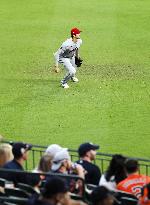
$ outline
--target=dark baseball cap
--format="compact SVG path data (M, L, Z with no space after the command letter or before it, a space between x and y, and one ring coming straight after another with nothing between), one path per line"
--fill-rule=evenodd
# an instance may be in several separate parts
M65 180L59 177L55 177L55 176L47 180L44 186L44 190L43 188L42 193L43 197L47 198L51 198L53 196L59 193L65 193L69 191L67 190L69 190Z
M78 149L79 156L84 156L88 151L93 150L97 150L101 147L98 145L96 145L90 142L86 142L86 143L81 144Z
M115 199L111 191L109 191L106 187L102 186L99 186L95 188L91 194L91 200L93 203L94 204L99 204L97 203L101 202L109 197L113 197Z
M31 150L32 146L31 144L28 144L20 142L17 142L13 144L12 147L12 152L14 156L14 158L18 158L22 156L26 151Z

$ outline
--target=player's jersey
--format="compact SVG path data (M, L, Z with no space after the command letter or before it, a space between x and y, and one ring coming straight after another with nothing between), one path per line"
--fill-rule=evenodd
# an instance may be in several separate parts
M76 50L79 49L82 43L82 40L80 39L79 38L75 44L72 40L72 38L67 39L64 43L63 41L63 43L56 53L54 54L56 61L59 61L60 58L73 58L71 57L75 56Z
M123 191L127 192L134 195L138 198L141 196L141 190L144 185L148 183L150 183L150 177L143 175L138 174L134 174L129 176L124 180L122 181L117 185L117 189Z

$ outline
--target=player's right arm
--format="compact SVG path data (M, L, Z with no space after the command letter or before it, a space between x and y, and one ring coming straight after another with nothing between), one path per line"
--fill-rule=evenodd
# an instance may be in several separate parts
M64 53L65 47L64 42L61 47L57 50L58 51L54 53L55 65L54 71L57 73L60 71L59 66L59 61L60 55Z
M58 50L55 54L54 52L54 56L55 62L54 70L57 74L60 70L59 67L59 55Z

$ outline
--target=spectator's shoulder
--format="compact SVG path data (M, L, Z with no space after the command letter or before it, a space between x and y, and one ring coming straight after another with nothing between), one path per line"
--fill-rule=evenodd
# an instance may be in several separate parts
M126 180L123 180L117 184L117 188L118 190L122 190L123 188L122 187L125 181Z
M101 170L100 169L96 164L91 163L91 166L97 170Z
M77 160L76 163L79 164L83 163L83 160Z
M11 168L12 162L13 161L10 161L6 163L3 167L4 168Z

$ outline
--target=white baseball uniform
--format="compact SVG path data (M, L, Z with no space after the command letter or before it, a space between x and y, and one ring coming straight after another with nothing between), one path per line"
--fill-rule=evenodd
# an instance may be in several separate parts
M61 46L54 55L55 59L55 62L58 67L58 63L63 64L67 71L67 73L64 78L63 81L64 83L68 83L67 82L70 78L75 76L76 70L75 60L75 56L77 49L79 49L82 43L82 40L80 39L79 38L75 44L72 40L72 38L67 39L64 43L63 41L63 44Z

